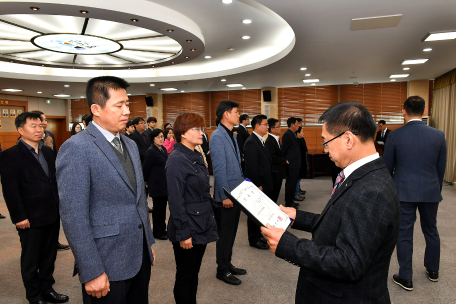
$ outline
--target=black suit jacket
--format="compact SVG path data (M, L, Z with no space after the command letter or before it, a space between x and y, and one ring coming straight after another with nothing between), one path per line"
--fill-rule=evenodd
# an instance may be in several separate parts
M382 141L383 143L387 143L386 142L388 135L391 131L392 130L387 129L385 132L385 134L383 138L381 135L382 131L378 131L376 137L375 141Z
M274 186L272 172L272 159L266 147L262 144L260 140L257 136L253 134L247 138L244 148L245 173L247 178L251 181L258 187L262 186L264 192L268 193L272 191Z
M281 148L284 156L289 162L289 167L297 170L301 167L301 153L300 146L295 133L289 129L282 135L282 146Z
M145 154L147 150L151 145L150 138L145 134L144 133L147 143L145 142L143 137L142 136L139 132L139 131L136 130L131 133L129 138L133 140L136 144L138 148L140 156L141 161L142 165L144 163L145 155Z
M278 172L278 177L280 181L286 177L287 160L284 157L281 149L278 143L274 137L270 135L269 135L265 141L265 145L272 159L272 170Z
M143 167L143 171L145 183L148 187L148 193L150 197L157 197L168 196L167 187L167 182L165 172L165 167L168 157L167 153L166 148L162 147L164 153L160 151L158 147L153 143L150 148L146 151L144 164Z
M396 188L382 157L359 167L343 182L331 198L321 214L315 214L298 210L292 228L312 232L312 240L299 239L289 232L284 233L277 246L276 255L301 268L296 293L296 303L336 304L341 303L390 303L390 299L387 284L390 261L399 234L400 206Z
M250 135L250 134L243 126L239 126L238 128L237 140L238 145L241 155L244 156L244 146L247 139Z
M202 143L201 147L206 157L209 150L209 141L207 133L204 133L203 136L203 145Z
M43 145L41 150L47 162L48 166L49 176L48 177L40 164L24 144L20 141L18 144L4 151L0 157L0 172L4 198L6 203L13 223L15 224L28 218L31 227L37 227L47 225L53 223L59 219L59 199L55 171L55 167L56 153L50 148Z

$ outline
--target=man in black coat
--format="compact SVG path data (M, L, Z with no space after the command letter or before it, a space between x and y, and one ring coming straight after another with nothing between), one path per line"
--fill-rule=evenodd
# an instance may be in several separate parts
M375 141L376 139L377 143L378 141L382 142L383 146L385 144L388 136L391 130L388 129L386 125L386 121L384 120L380 120L377 126L378 126L377 130L378 130Z
M41 144L43 133L42 119L39 113L24 112L16 117L15 125L22 138L18 144L3 152L0 157L0 172L4 198L13 222L16 226L20 239L22 249L21 260L21 273L26 292L26 298L31 303L43 304L47 302L56 303L63 303L69 300L67 296L56 293L52 287L55 282L53 277L54 267L57 251L57 245L60 226L59 207L59 199L55 171L55 165L56 155L52 149Z
M250 135L249 130L248 132L247 127L250 123L250 120L248 115L243 113L240 117L240 123L238 128L237 129L237 135L236 137L241 156L242 161L241 162L241 166L245 177L245 172L244 151L244 146L247 139Z
M299 123L298 119L294 117L290 117L287 121L288 129L282 136L282 151L284 156L289 162L287 179L285 186L285 203L287 207L293 207L297 208L300 204L295 203L294 200L297 182L298 181L301 165L301 155L300 146L297 137L296 132L299 128Z
M310 303L327 304L390 303L387 281L390 260L398 238L400 219L400 207L396 188L383 160L375 150L374 141L376 126L371 114L364 106L354 102L343 102L331 107L318 120L324 123L322 130L323 147L337 166L343 168L338 178L328 203L320 215L290 208L280 207L293 219L292 228L312 232L312 239L300 239L289 232L268 225L262 231L275 255L299 267L300 271L296 293L295 303Z
M264 144L263 140L263 136L267 134L268 127L266 115L257 115L252 119L251 124L253 129L252 136L248 137L244 147L245 167L246 177L269 197L271 198L271 194L274 188L272 172L272 160L267 149ZM259 226L249 217L247 222L249 242L250 246L260 249L268 249L266 242L261 233Z
M281 131L280 124L278 120L274 118L269 118L268 123L269 129L268 127L269 134L265 142L265 145L269 152L272 159L272 170L278 172L278 178L275 182L271 196L272 200L277 203L284 178L285 180L288 161L284 157L281 149L280 138Z
M144 132L146 136L150 141L152 144L153 140L151 139L151 135L152 131L156 128L157 119L154 117L148 117L147 122L147 126L145 131Z
M146 124L145 120L141 117L137 117L133 120L133 124L135 128L135 131L130 135L130 139L132 139L136 144L138 148L140 156L141 162L143 164L144 164L145 154L147 150L150 146L151 145L150 138L147 137L145 133L146 128Z

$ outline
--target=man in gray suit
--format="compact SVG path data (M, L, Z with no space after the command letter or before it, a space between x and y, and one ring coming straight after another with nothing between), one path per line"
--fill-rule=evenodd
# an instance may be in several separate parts
M60 149L57 159L57 175L60 197L60 211L63 227L75 258L75 274L79 273L84 303L128 303L135 304L148 303L148 291L151 269L151 265L155 265L155 253L151 246L155 243L151 229L144 183L139 154L135 143L119 133L125 128L130 112L128 107L129 101L126 90L129 85L125 80L110 76L93 78L88 82L86 93L88 103L93 116L93 121L81 135L71 137Z
M234 267L231 262L232 254L232 250L238 227L240 212L240 208L224 195L223 187L229 192L239 185L244 179L241 167L241 157L235 135L233 133L233 127L239 123L238 103L228 100L224 100L217 105L216 112L217 118L221 120L217 129L212 133L209 145L212 157L214 180L214 200L223 203L223 207L221 211L221 223L219 226L219 238L216 245L217 279L221 280L228 284L235 285L241 284L241 280L234 276L246 274L246 270Z

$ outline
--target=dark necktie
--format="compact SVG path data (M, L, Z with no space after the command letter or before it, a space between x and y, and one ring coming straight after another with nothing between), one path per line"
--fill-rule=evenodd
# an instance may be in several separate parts
M118 139L120 138L115 137L112 141L112 142L117 150L122 154L123 154L123 153L120 140Z
M144 141L146 144L147 146L147 141L145 136L143 132L142 134L141 134L144 140Z

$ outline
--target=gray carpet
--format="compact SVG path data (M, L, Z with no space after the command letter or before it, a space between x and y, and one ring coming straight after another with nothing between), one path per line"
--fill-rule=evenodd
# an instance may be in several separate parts
M263 251L249 247L247 237L246 216L242 213L234 250L233 265L247 269L248 274L239 278L244 282L239 286L232 286L215 279L216 264L215 259L215 243L208 245L199 277L198 303L272 303L294 303L294 297L299 268L277 258L269 251ZM431 283L426 277L423 264L424 248L424 240L418 220L415 231L414 254L414 291L406 292L391 281L391 276L399 270L395 253L393 254L388 281L392 303L456 303L456 294L451 284L456 281L456 261L454 253L456 249L456 223L455 219L456 209L456 195L451 186L444 186L443 191L444 201L439 205L438 224L441 240L441 253L440 282ZM9 218L0 221L0 303L15 304L26 304L25 293L20 274L20 245L17 233ZM173 303L173 289L175 270L174 255L170 241L157 241L155 248L157 255L157 264L152 270L150 289L150 303ZM55 274L56 283L54 286L57 292L67 294L70 298L70 303L81 303L81 287L77 277L71 277L74 259L70 250L58 252ZM306 200L301 205L300 209L317 213L321 212L328 200L332 189L330 177L323 177L312 180L301 180L302 189L307 190ZM9 215L1 194L0 197L0 214ZM291 229L291 232L300 237L309 237L308 233ZM60 237L61 243L67 243L62 230ZM280 200L284 199L283 187Z

